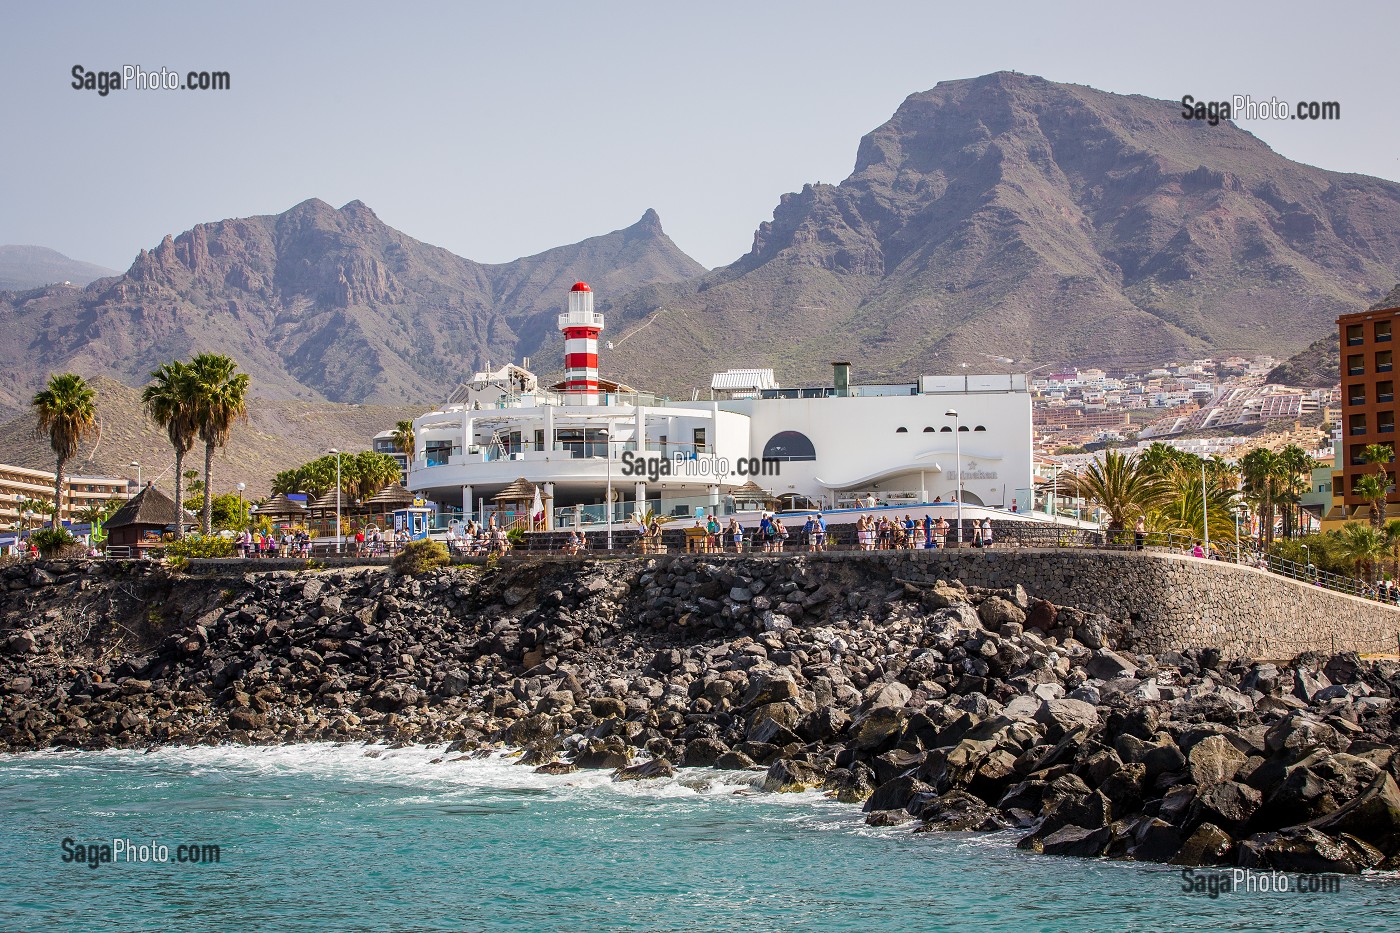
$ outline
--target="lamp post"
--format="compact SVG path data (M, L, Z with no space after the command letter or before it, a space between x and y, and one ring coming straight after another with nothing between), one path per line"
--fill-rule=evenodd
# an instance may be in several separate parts
M335 528L336 550L338 556L341 552L341 474L340 453L338 449L331 449L327 452L336 456L336 524Z
M607 472L607 481L605 495L606 523L606 548L610 553L613 547L612 485L611 462L611 421L606 433L605 459Z
M1202 507L1204 548L1206 557L1210 557L1210 545L1208 519L1208 492L1206 482L1206 459L1202 456L1201 461L1202 493Z
M957 508L956 512L957 530L956 542L960 549L963 539L962 510L963 489L962 476L962 466L960 450L960 419L957 410L950 408L945 412L945 416L954 419L956 475L956 494Z
M142 489L141 473L141 465L138 461L133 461L128 465L136 469L138 478L138 492Z
M1312 576L1312 565L1311 561L1310 548L1307 544L1300 545L1305 552L1305 572L1310 580Z
M236 487L238 492L240 505L238 516L240 523L246 525L246 516L244 510L244 497L245 483L239 482Z
M1241 514L1240 509L1236 508L1233 512L1235 527L1236 559L1237 564L1241 564L1240 531L1240 520Z
M1051 462L1052 474L1052 489L1049 512L1051 513L1053 521L1058 525L1058 473L1062 466L1056 462Z

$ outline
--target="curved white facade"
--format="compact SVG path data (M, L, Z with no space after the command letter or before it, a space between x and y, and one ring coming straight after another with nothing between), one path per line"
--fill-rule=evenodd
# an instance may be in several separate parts
M775 497L803 497L828 508L851 504L858 495L896 504L955 498L960 447L965 502L1010 508L1032 485L1031 403L1023 375L925 378L918 383L833 389L765 390L760 398L667 402L636 394L600 393L596 404L568 404L576 399L531 387L530 393L496 389L415 419L415 447L407 485L448 510L479 514L491 508L490 498L520 477L541 487L551 521L571 508L600 507L611 487L617 518L628 516L640 501L663 514L690 515L697 509L733 511L733 492L751 481Z

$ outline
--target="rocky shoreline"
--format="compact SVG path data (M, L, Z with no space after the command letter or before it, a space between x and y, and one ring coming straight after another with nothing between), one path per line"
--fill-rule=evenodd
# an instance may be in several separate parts
M1400 870L1400 663L1345 654L1254 662L1231 660L1210 647L1151 656L1133 652L1133 624L1045 602L1020 587L984 589L938 578L932 565L912 559L828 563L787 555L723 560L687 557L444 569L415 579L377 568L190 576L140 564L65 562L0 565L0 750L319 741L443 744L445 762L506 746L522 749L521 764L551 773L606 767L620 780L665 777L679 767L753 769L771 793L817 788L866 810L868 822L931 831L1020 830L1022 848L1052 854L1297 871Z

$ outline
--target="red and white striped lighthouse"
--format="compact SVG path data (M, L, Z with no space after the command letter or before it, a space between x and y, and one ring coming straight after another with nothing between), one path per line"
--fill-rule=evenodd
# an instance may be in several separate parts
M586 282L576 282L569 293L568 310L559 316L559 326L565 336L565 368L564 391L570 404L596 405L599 401L598 336L604 326L604 317L594 311L592 290Z

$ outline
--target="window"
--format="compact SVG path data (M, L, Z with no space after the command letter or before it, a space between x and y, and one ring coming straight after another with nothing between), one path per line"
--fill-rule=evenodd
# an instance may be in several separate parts
M1346 329L1346 345L1351 346L1361 345L1364 339L1362 325L1356 324L1352 325L1348 325Z
M1380 351L1376 355L1376 372L1388 372L1392 370L1393 366L1393 351Z
M1392 325L1390 321L1378 322L1374 324L1374 338L1375 342L1389 342L1392 338Z
M895 433L908 433L907 427L901 426L897 428Z
M927 426L923 429L923 433L931 433L936 432L934 428L930 426Z
M981 425L977 425L973 430L977 432L985 432L986 430L985 426Z
M1354 414L1349 418L1348 432L1353 436L1367 434L1365 414Z
M958 427L958 432L968 432L970 429L965 425Z
M1378 413L1377 433L1393 433L1395 429L1395 413L1392 411L1383 411Z
M945 426L940 429L940 433L952 433L952 427Z
M1364 384L1357 384L1348 386L1348 404L1353 405L1364 405L1366 401Z
M810 461L816 459L815 449L809 438L800 432L792 431L777 432L766 444L762 455L764 459L793 461Z
M1376 382L1376 391L1377 395L1376 399L1378 403L1386 403L1393 402L1394 398L1393 380L1385 380Z
M1347 371L1349 375L1360 375L1364 374L1364 357L1359 354L1348 355L1347 362Z
M707 437L706 428L701 427L693 429L693 433L694 451L698 454L707 452Z

